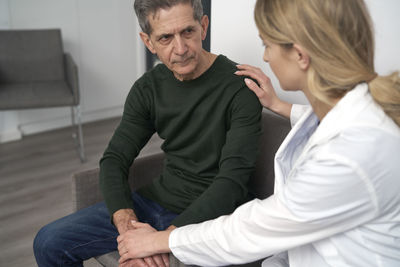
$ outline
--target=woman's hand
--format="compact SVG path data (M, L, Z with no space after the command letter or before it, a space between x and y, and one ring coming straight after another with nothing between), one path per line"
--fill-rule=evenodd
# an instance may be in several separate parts
M153 258L157 264L157 266L169 266L168 254L162 254L161 253L169 252L168 242L169 234L171 230L159 232L152 227L148 224L136 222L132 222L134 229L128 231L121 235L117 238L118 246L118 250L121 257L119 261L120 264L130 259L139 258L144 258L151 255L160 254L162 255L157 255L157 259Z
M278 98L269 77L263 73L261 69L250 65L243 64L241 65L237 65L238 71L235 72L236 75L247 76L257 81L257 83L252 80L248 78L245 78L245 82L249 89L253 91L259 99L260 102L264 107L269 109L288 118L290 118L291 104L285 102Z

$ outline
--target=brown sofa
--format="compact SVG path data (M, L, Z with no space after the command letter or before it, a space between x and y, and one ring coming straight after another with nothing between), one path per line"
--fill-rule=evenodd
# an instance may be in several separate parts
M290 129L290 124L288 120L268 110L264 110L262 116L263 132L260 149L255 171L250 182L250 191L258 198L262 199L267 197L273 193L274 181L274 156L278 148ZM97 168L92 170L84 171L73 174L72 179L73 201L74 210L78 210L103 200L99 187L99 169ZM137 158L130 169L129 178L130 183L133 190L148 183L161 172L164 155L161 153L143 157ZM104 266L111 267L118 266L118 262L119 256L117 251L96 257L96 260ZM170 260L170 266L185 266L171 255ZM260 261L255 262L239 266L260 266Z

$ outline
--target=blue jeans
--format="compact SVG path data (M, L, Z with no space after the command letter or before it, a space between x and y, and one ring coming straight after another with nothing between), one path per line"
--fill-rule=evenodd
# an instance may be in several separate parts
M43 227L36 236L34 242L34 254L39 267L72 266L83 266L83 261L93 257L117 250L117 243L116 239L119 234L115 226L111 223L108 211L104 202L102 202L76 212L53 222ZM158 230L162 230L166 229L177 215L165 209L156 203L143 197L136 193L132 193L132 197L134 204L134 209L139 221L148 223Z

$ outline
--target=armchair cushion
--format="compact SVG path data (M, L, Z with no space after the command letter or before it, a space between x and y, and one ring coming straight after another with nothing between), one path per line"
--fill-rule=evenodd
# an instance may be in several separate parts
M51 81L64 80L63 55L63 50L62 46L61 33L59 29L53 29L49 30L0 30L0 81L3 83Z
M66 82L61 80L59 81L36 82L22 83L12 83L0 84L0 105L1 109L13 109L34 108L39 107L43 108L47 107L68 106L74 106L74 98Z

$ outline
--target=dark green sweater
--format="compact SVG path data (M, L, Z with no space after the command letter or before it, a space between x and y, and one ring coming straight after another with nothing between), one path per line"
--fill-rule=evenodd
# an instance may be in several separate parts
M248 199L247 183L255 165L259 137L261 133L261 106L255 94L246 87L242 77L234 75L236 64L220 54L209 69L197 79L183 82L176 79L171 71L165 65L160 64L142 76L133 86L127 98L121 122L114 134L100 162L100 184L110 215L120 209L133 207L129 186L127 181L128 171L134 159L155 132L164 140L161 148L166 154L163 172L151 185L139 190L139 194L157 202L164 207L179 214L172 224L178 226L199 222L230 213L239 205Z

